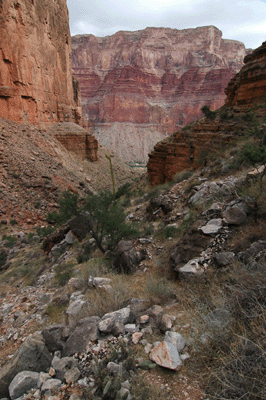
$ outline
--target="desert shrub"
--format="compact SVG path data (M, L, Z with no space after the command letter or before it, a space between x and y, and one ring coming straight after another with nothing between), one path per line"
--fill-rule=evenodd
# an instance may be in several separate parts
M14 225L18 224L17 220L15 219L11 219L10 221L10 225L14 226Z
M193 172L194 171L190 171L186 170L185 171L177 172L174 177L173 180L174 183L179 183L190 178L192 176Z
M79 264L80 264L89 260L91 253L91 245L89 243L85 243L82 245L82 249L77 257L77 260Z
M86 293L86 297L90 304L90 315L98 315L101 317L106 313L111 312L126 306L130 300L133 296L133 290L127 282L127 277L123 275L108 275L112 280L112 290L108 291L102 289L92 288Z
M201 108L202 113L208 118L212 120L214 120L217 114L217 112L213 111L210 110L209 106L205 105Z
M166 226L164 229L164 236L165 238L176 237L179 233L179 229L175 226Z
M2 238L3 241L7 241L6 242L5 246L9 248L13 247L13 245L17 242L17 238L18 237L14 236L3 235Z
M148 225L148 226L144 228L143 232L143 236L151 236L154 232L154 226L152 225Z
M63 263L54 268L55 274L55 279L57 283L61 286L64 286L69 280L72 277L73 273L73 269L74 265L73 264L69 264Z
M117 199L124 195L127 197L129 196L130 190L130 185L131 187L130 182L129 184L128 182L123 185L119 187L115 194L115 198Z
M244 121L249 122L253 122L255 119L254 113L253 112L249 112L245 114L244 114L242 118L243 118Z
M5 249L0 249L0 270L1 268L6 262L7 261L8 255L7 251L3 250Z
M150 276L147 280L146 287L147 292L149 296L153 298L158 299L163 303L164 303L176 297L176 287L175 283L165 278L161 277L154 276Z
M56 228L51 226L46 226L48 227L40 227L36 228L37 235L41 237L42 238L46 237L54 232Z

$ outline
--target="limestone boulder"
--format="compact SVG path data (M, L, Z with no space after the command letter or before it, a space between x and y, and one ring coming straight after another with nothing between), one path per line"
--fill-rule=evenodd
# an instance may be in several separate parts
M158 365L172 370L176 370L177 371L181 369L182 365L182 361L176 348L172 343L163 341L152 350L150 354L150 360L154 362Z
M86 351L86 347L90 341L94 342L98 339L100 335L98 327L99 326L100 318L98 317L88 317L79 321L77 326L66 342L63 349L63 353L62 353L64 357L70 356L78 352L82 353Z
M117 256L115 262L115 267L119 270L126 273L132 273L136 271L138 267L140 262L145 258L145 252L142 250L137 250L132 240L123 240L118 243L117 250Z
M9 394L11 399L13 400L18 398L22 396L29 390L33 388L37 388L38 381L39 377L39 373L30 371L21 371L15 376L9 386Z
M51 364L52 357L45 345L43 337L39 334L35 334L29 336L21 346L10 362L1 369L0 374L0 396L4 397L8 395L8 388L11 382L16 375L20 372L25 370L30 371L39 372L48 370Z
M222 213L222 216L226 221L229 225L234 225L238 226L243 224L246 222L247 218L246 213L240 208L236 205L228 209Z

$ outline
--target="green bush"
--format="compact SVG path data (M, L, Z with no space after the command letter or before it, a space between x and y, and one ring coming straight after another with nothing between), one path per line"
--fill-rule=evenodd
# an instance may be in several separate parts
M136 228L131 224L127 224L125 221L126 216L119 202L115 200L113 194L107 190L97 195L89 194L85 203L85 210L88 211L91 218L90 228L92 237L94 238L98 247L103 254L108 250L113 251L116 247L119 241L123 239L135 236L138 232Z
M62 196L59 200L59 212L48 213L46 218L48 223L51 223L62 224L66 222L71 218L79 214L80 210L78 203L78 194L72 193L69 191L65 191Z
M55 279L60 286L64 286L69 280L72 277L73 273L73 269L74 265L72 264L64 264L64 263L59 265L54 269L55 273Z
M11 236L3 235L2 238L3 241L7 241L7 242L5 246L9 248L11 248L17 241L17 237L15 236Z
M205 105L201 108L201 110L207 118L210 118L208 119L214 120L217 114L217 112L213 111L210 110L209 106Z

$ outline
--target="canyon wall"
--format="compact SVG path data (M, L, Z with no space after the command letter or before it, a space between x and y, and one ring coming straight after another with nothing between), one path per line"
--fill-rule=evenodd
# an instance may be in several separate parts
M244 57L247 53L243 43L231 40L222 39L222 32L213 26L179 30L167 28L149 28L134 32L121 31L111 36L101 38L90 35L79 35L72 38L72 65L75 76L80 80L83 116L92 125L92 132L99 141L128 161L147 161L149 151L157 141L172 133L201 115L201 107L206 104L215 110L224 103L225 97L224 90L230 80L242 67Z
M44 123L49 124L66 121L81 123L81 112L78 83L74 77L72 80L71 59L71 41L69 27L68 12L66 0L20 0L16 1L10 0L0 0L0 116L20 123L27 122L38 124Z
M245 64L238 74L230 81L225 91L227 95L224 106L216 113L215 118L204 118L178 131L165 140L156 144L153 151L149 155L149 160L147 166L150 183L153 185L160 184L172 180L176 173L185 169L195 169L199 167L199 161L201 157L211 151L215 151L230 142L237 130L245 129L247 125L246 118L248 111L252 111L258 118L265 119L266 95L266 41L261 46L248 55L244 59Z

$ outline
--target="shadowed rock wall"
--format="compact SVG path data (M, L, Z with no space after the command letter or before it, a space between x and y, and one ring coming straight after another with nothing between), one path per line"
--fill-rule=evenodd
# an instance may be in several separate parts
M69 27L68 12L66 0L26 0L20 1L6 0L0 2L0 116L21 123L28 121L35 124L46 123L50 124L55 122L66 121L81 123L81 113L78 84L75 80L73 86L71 66L71 41Z

